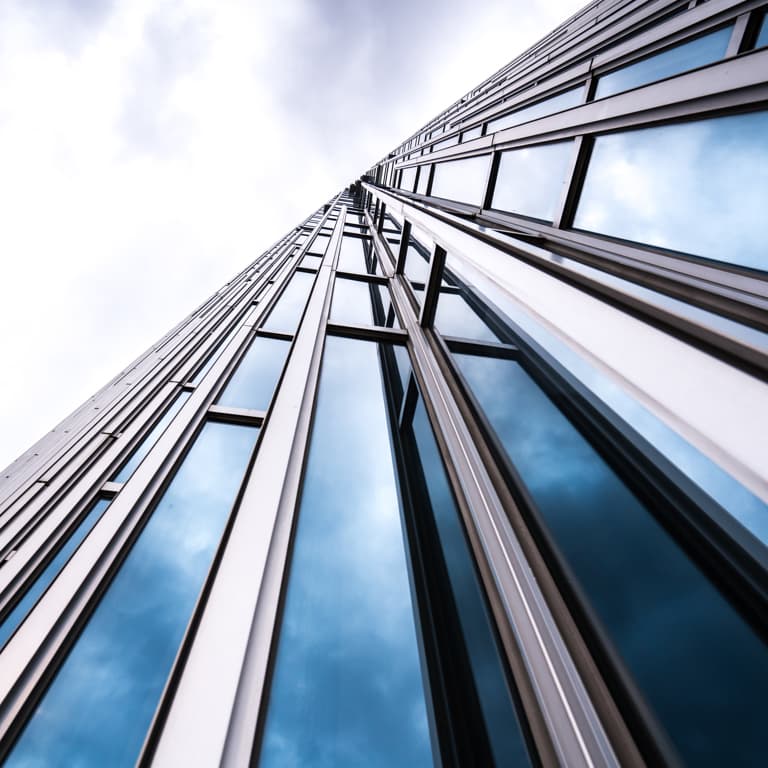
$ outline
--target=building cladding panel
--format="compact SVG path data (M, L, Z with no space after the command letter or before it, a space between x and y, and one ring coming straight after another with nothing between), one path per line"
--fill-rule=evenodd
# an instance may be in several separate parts
M270 248L6 470L0 481L0 755L8 766L292 766L756 765L765 764L768 498L768 257L761 225L768 206L768 27L762 2L601 1L592 3L428 123Z

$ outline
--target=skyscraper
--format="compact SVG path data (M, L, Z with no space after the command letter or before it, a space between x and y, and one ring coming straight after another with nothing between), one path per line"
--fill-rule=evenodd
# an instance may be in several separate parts
M0 486L0 754L8 766L274 766L761 765L767 708L768 386L768 257L760 223L768 208L768 22L761 2L600 2L594 2L424 126L269 249L5 471Z

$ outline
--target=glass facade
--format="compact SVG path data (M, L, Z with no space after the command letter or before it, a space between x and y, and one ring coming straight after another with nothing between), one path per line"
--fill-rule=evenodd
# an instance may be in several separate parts
M491 207L498 209L536 218L550 220L554 218L566 178L568 164L574 151L572 142L560 142L509 151L502 153Z
M725 262L762 270L768 269L764 240L753 223L768 206L768 112L751 113L622 132L596 138L574 223L576 227ZM689 226L695 216L696 226Z
M595 94L595 98L605 97L659 80L676 75L691 69L711 63L724 58L733 29L729 26L661 52L598 78Z
M252 427L207 423L203 429L45 693L5 764L13 767L40 764L67 766L130 766L134 765L231 510L258 432Z
M248 765L277 766L754 766L762 763L763 690L768 686L768 451L768 282L761 224L768 204L766 116L760 72L765 12L729 1L685 7L630 0L617 7L589 6L439 115L306 218L0 475L0 763L13 766ZM516 110L508 105L536 92L557 94ZM637 99L610 96L643 86ZM482 156L460 157L468 140Z

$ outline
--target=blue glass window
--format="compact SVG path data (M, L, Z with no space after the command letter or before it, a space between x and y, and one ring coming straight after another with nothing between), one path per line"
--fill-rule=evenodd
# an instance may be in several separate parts
M316 413L305 474L276 661L270 692L259 765L263 767L294 765L325 765L343 768L434 765L405 552L377 344L329 336L325 345Z
M491 155L478 156L454 161L436 163L434 166L431 191L430 195L442 198L475 205L482 206L485 194Z
M293 275L268 317L263 327L268 330L295 333L304 310L316 275L297 271Z
M655 127L601 136L596 139L573 225L578 228L757 269L768 270L768 253L762 228L758 225L768 207L768 112L757 112Z
M597 82L595 98L602 98L678 74L722 59L726 52L732 31L732 25L646 58L600 77Z
M266 410L271 400L278 379L283 369L290 347L290 341L261 336L257 336L252 343L217 401L218 405L259 410Z
M429 612L437 623L434 656L441 659L442 676L449 691L454 691L446 703L451 715L454 742L459 745L458 764L521 768L530 765L525 738L518 715L515 692L505 667L503 651L500 647L458 509L456 505L423 402L412 381L400 429L412 506L415 510L415 524L427 581L431 583ZM470 739L469 755L462 761L461 738ZM470 720L473 724L468 737L464 729Z
M516 361L456 354L456 361L529 494L541 520L611 643L685 763L698 766L759 765L764 757L765 692L768 686L768 649L744 619L691 560L652 513L628 487Z
M5 766L77 766L81 768L132 767L136 761L201 588L230 513L258 432L257 428L207 422L50 685L6 761Z
M442 291L439 296L434 323L437 330L443 335L464 338L484 342L499 342L498 337L493 333L485 322L461 294Z
M492 201L493 208L535 218L552 221L556 213L566 179L569 164L573 154L573 140L549 144L537 145L502 153Z
M503 129L558 112L577 105L581 103L584 89L583 85L523 108L491 121L487 123L486 135L496 132Z
M116 482L123 483L127 481L167 427L189 397L190 392L180 392L163 416L141 443L113 479Z
M110 502L105 499L100 499L94 503L90 510L76 527L73 532L68 535L58 551L48 564L39 574L26 589L23 596L0 624L0 650L7 641L26 617L40 597L54 580L66 563L71 555L77 548L103 514Z
M757 48L768 46L768 12L763 17L757 37L756 42L754 47Z

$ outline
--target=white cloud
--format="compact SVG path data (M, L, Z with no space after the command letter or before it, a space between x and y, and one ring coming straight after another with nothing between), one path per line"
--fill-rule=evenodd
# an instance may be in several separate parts
M129 3L13 0L0 7L0 254L0 322L4 331L3 372L0 382L0 467L8 463L298 221L445 106L555 26L579 6L575 2L510 4L494 0L480 7L456 2L322 4L312 0L284 0L280 3L133 0Z

